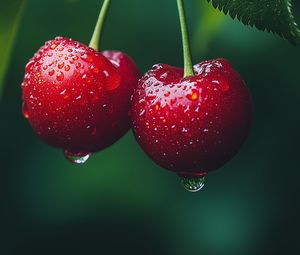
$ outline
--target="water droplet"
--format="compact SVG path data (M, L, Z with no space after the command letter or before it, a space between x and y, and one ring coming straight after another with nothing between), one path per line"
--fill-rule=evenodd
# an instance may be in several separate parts
M105 76L105 77L109 77L109 75L108 71L104 70L103 72Z
M186 97L190 100L194 101L198 99L199 98L199 94L198 90L193 89L191 94L188 94Z
M22 108L22 112L25 119L29 119L29 114L26 104L23 102Z
M93 65L91 65L90 69L95 73L97 73L95 74L99 73L99 69Z
M58 68L61 69L64 67L64 62L60 61L58 63Z
M81 55L81 59L82 59L87 62L92 63L93 61L93 57L92 56L87 54L88 53L84 53Z
M50 47L51 51L52 50L56 49L57 45L56 44L52 44Z
M64 95L66 93L66 89L65 89L59 93L61 94L59 95Z
M53 76L55 72L54 69L50 69L52 70L49 70L48 74L50 75L48 76Z
M171 101L171 105L175 104L177 100L177 98L172 98Z
M71 162L71 163L78 164L82 164L86 163L88 159L89 159L91 155L90 153L80 152L72 152L66 149L65 151L64 149L64 154L67 160Z
M64 74L61 72L59 72L56 77L57 80L59 81L63 81L64 79Z
M86 53L83 53L81 56L81 58L85 60L86 58L87 60L87 56L88 57Z
M204 186L205 176L200 176L202 177L197 177L193 178L183 177L181 180L182 184L187 191L192 192L197 192L201 190Z
M171 92L169 91L165 93L164 96L168 97L169 95L170 97Z
M146 101L150 102L151 101L157 98L155 97L157 96L146 96Z
M44 65L43 68L43 70L47 70L48 66L49 65Z
M70 70L70 66L68 65L67 65L64 67L65 71L69 71Z
M145 114L146 110L144 109L140 112L139 116L143 116Z
M160 108L160 105L161 104L157 103L155 105L155 109L157 112Z

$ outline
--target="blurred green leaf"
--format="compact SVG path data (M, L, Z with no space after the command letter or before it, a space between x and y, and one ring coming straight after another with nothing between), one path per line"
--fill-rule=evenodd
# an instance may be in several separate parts
M3 87L4 79L6 71L8 66L11 53L14 43L19 25L20 20L25 4L26 0L16 0L12 1L6 0L1 0L0 5L0 97Z
M225 13L230 15L233 19L236 18L241 21L246 25L254 26L260 30L266 30L269 32L273 32L286 39L291 43L295 45L300 43L300 31L299 27L296 23L293 15L291 9L291 0L222 0L207 0L208 2L212 2L212 5Z
M199 1L199 8L201 13L198 19L195 33L193 36L192 47L193 45L193 52L197 57L201 56L202 57L207 53L211 41L222 26L226 18L224 15L215 9L210 5L207 4L203 1Z

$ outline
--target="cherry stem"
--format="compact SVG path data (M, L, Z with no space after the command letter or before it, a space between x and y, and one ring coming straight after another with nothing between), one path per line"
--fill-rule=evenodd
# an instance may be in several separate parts
M101 41L101 36L105 19L107 15L108 10L110 5L111 0L104 0L102 7L100 11L98 19L94 30L92 38L90 42L89 46L97 51L99 51L99 45Z
M178 9L180 21L182 36L183 49L184 59L184 77L193 76L194 76L194 72L193 67L191 53L190 48L188 31L186 18L185 13L184 4L183 0L177 0Z

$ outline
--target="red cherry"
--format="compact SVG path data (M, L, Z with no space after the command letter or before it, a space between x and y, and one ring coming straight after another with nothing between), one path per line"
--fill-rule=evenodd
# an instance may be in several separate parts
M24 80L22 84L23 98L23 113L39 137L47 143L53 146L65 149L68 155L86 155L91 152L96 152L109 146L115 142L127 132L130 126L128 112L130 105L130 98L139 77L139 72L133 61L125 54L118 52L111 52L105 53L106 57L93 49L75 41L58 36L56 39L48 42L42 47L38 51L26 66Z
M132 113L133 129L137 141L152 160L162 167L175 172L188 181L192 181L196 178L201 179L206 173L222 166L227 162L239 151L249 132L252 120L252 104L250 94L239 74L235 71L225 59L218 59L203 62L194 66L195 76L183 78L183 69L161 64L156 65L141 78L134 93ZM187 184L193 186L193 183L188 182Z

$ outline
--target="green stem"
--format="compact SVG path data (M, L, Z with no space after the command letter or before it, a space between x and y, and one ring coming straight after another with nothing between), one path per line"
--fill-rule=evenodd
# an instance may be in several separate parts
M99 51L99 44L101 40L101 36L105 19L107 15L108 10L110 5L111 0L104 0L97 22L94 30L92 38L89 45L92 48L98 51Z
M193 76L194 74L193 66L192 61L190 48L188 31L185 13L183 0L177 0L178 9L179 13L180 22L182 35L183 51L184 55L184 77Z

